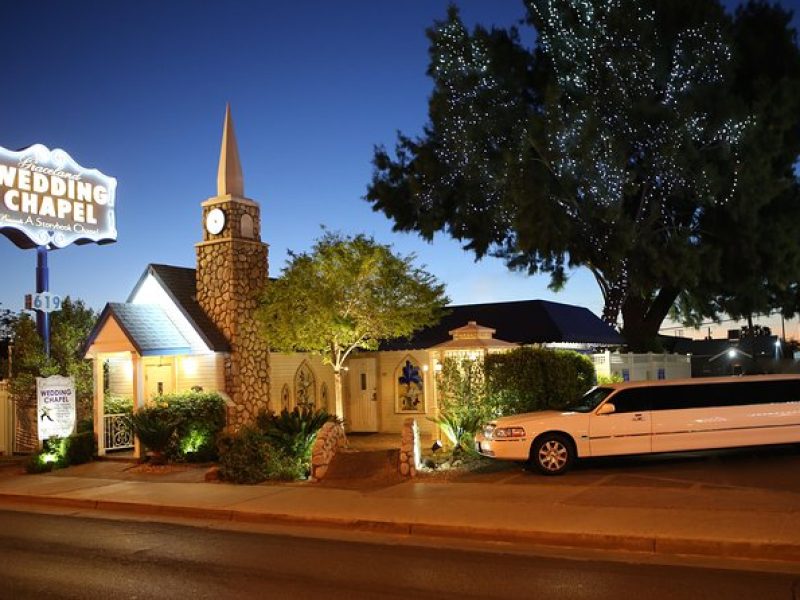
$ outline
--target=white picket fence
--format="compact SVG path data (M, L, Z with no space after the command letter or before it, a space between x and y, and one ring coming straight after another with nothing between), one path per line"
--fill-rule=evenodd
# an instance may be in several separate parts
M691 378L691 355L647 353L615 353L607 352L591 355L597 375L611 376L615 375L626 381Z

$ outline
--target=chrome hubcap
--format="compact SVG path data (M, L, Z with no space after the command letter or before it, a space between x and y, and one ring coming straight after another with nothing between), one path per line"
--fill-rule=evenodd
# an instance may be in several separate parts
M568 453L567 448L560 442L556 440L550 440L541 446L538 455L539 462L541 466L549 471L557 471L564 467L567 461Z

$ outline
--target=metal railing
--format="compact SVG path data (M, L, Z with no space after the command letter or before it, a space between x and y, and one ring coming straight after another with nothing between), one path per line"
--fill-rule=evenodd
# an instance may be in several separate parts
M105 442L105 450L128 449L134 447L134 436L127 413L121 413L119 414L108 414L104 415L104 430L105 434L104 438Z

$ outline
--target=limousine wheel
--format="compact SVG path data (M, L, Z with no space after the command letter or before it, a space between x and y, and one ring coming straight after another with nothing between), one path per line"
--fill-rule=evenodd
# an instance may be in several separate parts
M530 453L531 462L536 468L540 472L546 475L560 475L567 471L573 460L574 456L574 452L572 444L565 436L557 434L546 434L535 440Z

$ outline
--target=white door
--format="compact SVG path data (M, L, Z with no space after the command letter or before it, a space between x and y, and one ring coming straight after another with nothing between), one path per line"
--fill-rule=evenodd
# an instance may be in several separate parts
M607 400L616 407L615 413L603 415L591 414L589 428L591 455L595 456L648 453L652 451L652 428L650 404L647 388L635 388L620 391Z
M173 365L145 365L145 392L146 400L149 401L157 396L173 392L174 386Z
M376 383L376 360L372 358L364 359L352 359L348 362L349 372L349 404L345 419L349 426L349 430L355 432L378 432L378 403Z

